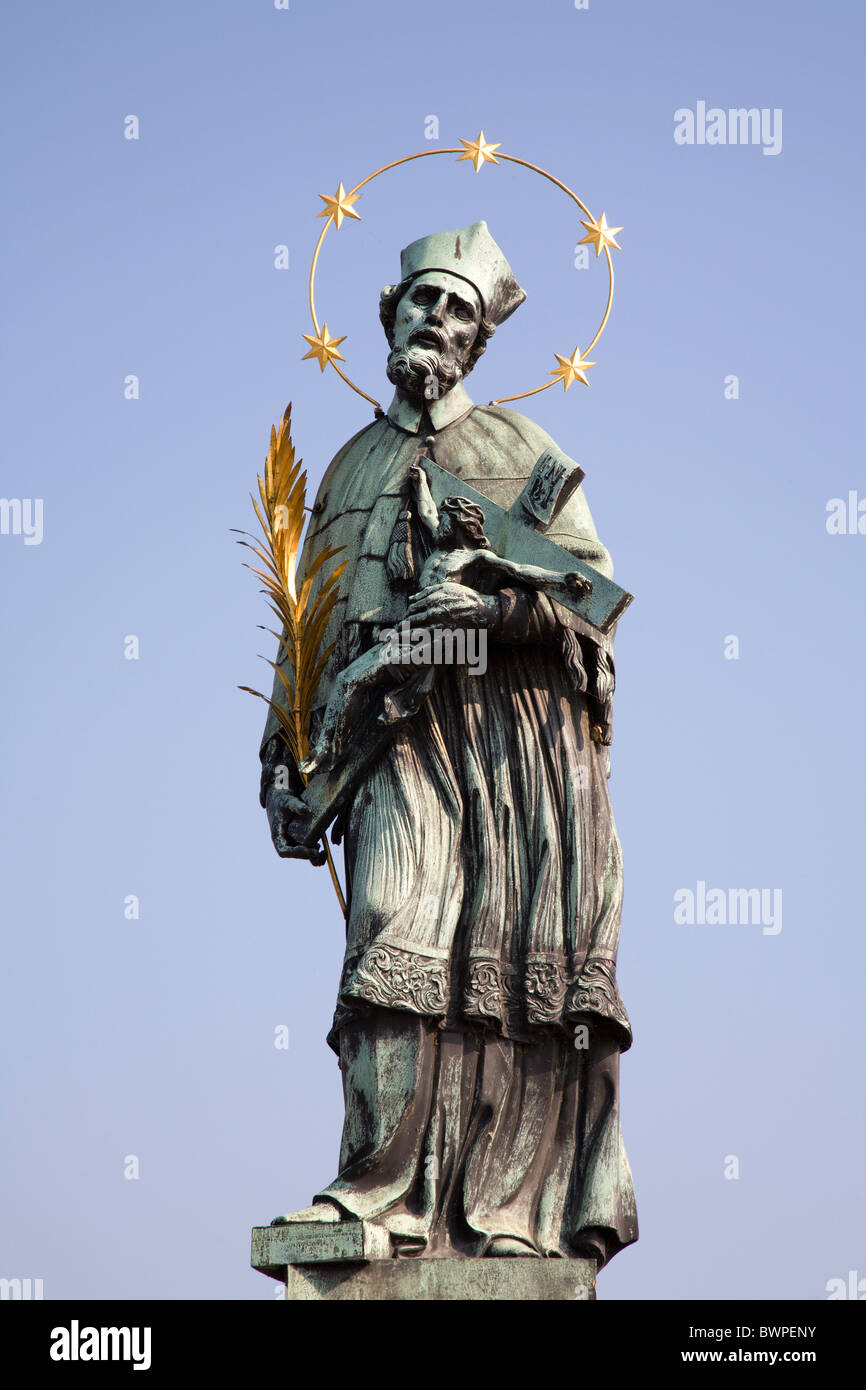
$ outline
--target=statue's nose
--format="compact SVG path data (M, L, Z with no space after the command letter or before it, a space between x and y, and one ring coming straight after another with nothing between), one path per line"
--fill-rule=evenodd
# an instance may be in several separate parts
M446 298L444 293L435 303L430 306L427 316L428 320L431 324L441 325L443 321L443 314Z

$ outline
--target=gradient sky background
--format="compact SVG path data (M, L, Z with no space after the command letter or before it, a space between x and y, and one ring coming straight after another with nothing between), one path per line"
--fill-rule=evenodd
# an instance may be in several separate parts
M620 979L637 1040L623 1061L622 1120L637 1191L641 1238L600 1276L600 1298L822 1298L830 1278L866 1277L864 1202L864 536L827 534L827 501L866 489L863 455L863 5L772 0L617 2L442 0L432 7L325 0L109 3L45 3L6 10L3 94L7 179L2 495L45 499L42 545L0 535L6 676L2 698L4 1123L0 1276L43 1278L45 1297L270 1299L276 1286L249 1269L249 1227L302 1204L335 1175L342 1107L338 1066L325 1044L342 956L342 927L326 871L277 859L256 797L262 708L235 686L268 684L265 607L229 531L253 520L248 498L274 422L290 399L312 493L335 450L371 418L366 403L301 355L318 196L426 145L424 117L438 115L443 146L479 133L560 176L622 232L613 313L587 388L554 389L521 405L583 466L595 523L636 601L619 626L612 795L627 868ZM605 298L604 262L574 269L575 210L551 185L509 165L480 171L443 155L377 180L358 207L364 218L325 240L317 302L361 386L389 400L376 300L408 240L485 217L529 295L467 383L476 402L526 389L594 331ZM674 111L697 104L783 109L783 150L675 145ZM697 885L782 889L784 927L676 925L673 894ZM140 895L140 920L124 919L125 895ZM140 117L140 140L123 139L125 115ZM140 376L140 400L123 399L128 373ZM289 245L290 270L274 269L276 245ZM139 636L140 660L124 660L126 635ZM723 396L728 373L740 377L739 400ZM276 1026L289 1027L289 1051L274 1049ZM723 657L728 635L739 637L739 661ZM739 1158L739 1180L724 1178L726 1156Z

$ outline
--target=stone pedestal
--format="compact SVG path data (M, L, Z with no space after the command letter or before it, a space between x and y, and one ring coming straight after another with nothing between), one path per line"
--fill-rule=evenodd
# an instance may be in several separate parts
M430 1301L594 1301L596 1263L590 1259L486 1258L391 1258L388 1232L366 1221L346 1221L332 1224L302 1223L252 1229L252 1267L286 1285L286 1296L289 1301L397 1300Z

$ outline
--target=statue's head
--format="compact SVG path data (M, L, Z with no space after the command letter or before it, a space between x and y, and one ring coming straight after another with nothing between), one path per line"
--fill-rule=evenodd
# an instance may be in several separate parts
M480 295L470 283L446 272L433 270L421 273L383 291L380 301L380 315L391 350L387 365L387 374L392 383L413 396L441 396L472 370L496 327L485 318Z
M439 510L440 519L437 534L437 543L445 548L463 546L472 549L489 547L490 542L484 532L485 513L482 508L468 499L460 496L453 496L444 499Z
M443 395L473 369L498 325L523 302L525 295L483 221L464 229L424 237L401 252L401 282L383 289L380 299L380 317L391 349L387 367L388 378L409 395L430 398Z

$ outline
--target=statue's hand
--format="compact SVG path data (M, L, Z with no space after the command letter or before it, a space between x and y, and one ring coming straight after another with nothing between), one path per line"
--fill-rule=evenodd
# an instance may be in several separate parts
M564 579L565 583L568 588L577 598L584 597L588 597L592 592L593 583L576 572L570 572L565 574Z
M413 625L420 627L426 626L459 625L485 628L497 621L499 611L496 597L481 594L461 584L446 581L441 583L426 586L412 597L408 606L408 618Z
M280 857L306 859L318 866L327 862L324 850L320 844L310 847L299 844L291 838L288 828L291 821L310 814L310 809L302 800L287 790L271 786L266 795L266 808L273 844Z

